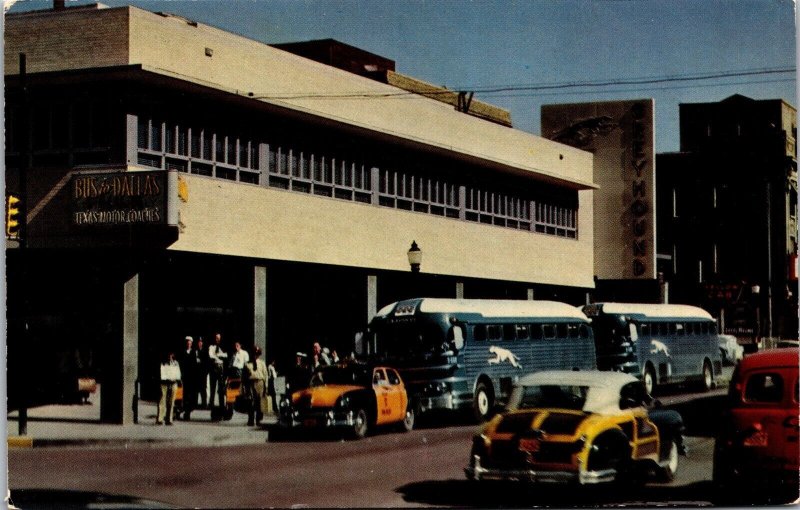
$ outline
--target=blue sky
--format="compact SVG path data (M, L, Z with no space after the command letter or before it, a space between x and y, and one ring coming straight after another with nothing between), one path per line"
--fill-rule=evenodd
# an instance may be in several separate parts
M796 106L796 73L776 73L693 81L672 81L651 84L530 90L536 85L667 78L794 68L796 64L795 6L791 0L533 0L522 1L410 0L195 0L104 0L110 6L130 4L154 11L166 11L268 43L333 38L395 60L399 72L458 90L477 90L475 97L510 110L515 127L539 135L540 105L606 100L654 98L656 102L656 148L658 152L678 151L678 103L718 101L736 93L759 99L781 98ZM10 12L48 7L52 1L20 0ZM510 86L523 86L523 91L479 92L484 89ZM88 2L67 0L68 5Z

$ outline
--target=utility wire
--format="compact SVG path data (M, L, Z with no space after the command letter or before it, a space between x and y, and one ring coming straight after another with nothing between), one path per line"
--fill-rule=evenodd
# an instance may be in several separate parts
M631 85L650 85L667 83L694 82L724 78L731 78L796 73L796 67L752 69L745 70L702 74L692 74L596 81L583 81L558 83L493 86L477 87L470 89L471 93L494 94L506 92L529 92L571 89L593 87L609 87ZM404 91L380 93L370 92L362 92L339 94L318 93L298 94L247 94L251 97L258 99L273 99L277 100L298 99L347 99L398 98L422 95L426 96L447 95L458 93L461 89L446 89L414 92Z

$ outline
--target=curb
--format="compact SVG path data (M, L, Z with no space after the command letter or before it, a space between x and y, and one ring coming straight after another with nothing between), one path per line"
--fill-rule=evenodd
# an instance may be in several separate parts
M33 447L34 442L32 437L26 436L13 436L8 438L7 443L9 448L29 448Z

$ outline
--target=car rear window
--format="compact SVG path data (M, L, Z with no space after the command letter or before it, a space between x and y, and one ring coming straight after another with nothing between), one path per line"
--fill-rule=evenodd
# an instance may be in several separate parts
M758 403L777 403L783 401L783 395L784 381L780 374L772 372L753 373L748 379L745 387L744 398L745 402Z

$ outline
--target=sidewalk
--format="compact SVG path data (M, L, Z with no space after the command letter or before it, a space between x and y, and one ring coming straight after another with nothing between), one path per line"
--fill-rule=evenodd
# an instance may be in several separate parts
M8 448L31 447L63 447L67 446L96 447L110 446L117 447L129 445L143 446L220 446L263 443L267 441L268 425L276 423L276 416L266 416L260 427L247 426L247 415L235 412L231 420L211 422L209 410L197 410L192 413L191 421L174 421L172 426L156 425L157 403L139 401L139 424L123 425L100 423L99 396L99 391L90 396L89 404L62 405L58 404L37 407L28 409L27 435L19 436L18 411L9 412L7 418Z

